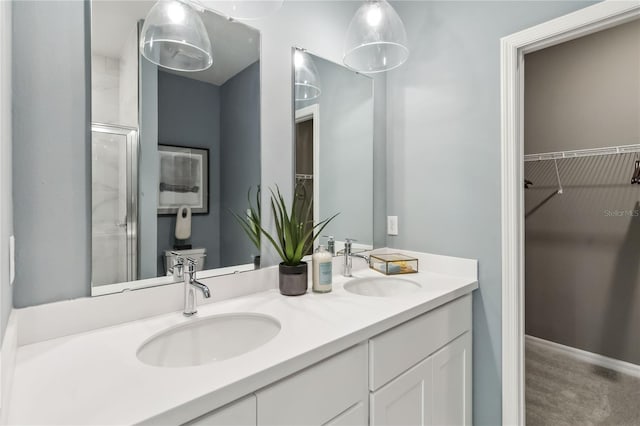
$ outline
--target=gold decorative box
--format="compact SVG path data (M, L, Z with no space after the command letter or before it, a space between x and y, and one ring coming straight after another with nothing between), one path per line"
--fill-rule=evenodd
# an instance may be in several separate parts
M392 275L414 273L418 273L418 259L398 253L388 253L386 254L374 254L370 255L369 264L370 268L387 275Z

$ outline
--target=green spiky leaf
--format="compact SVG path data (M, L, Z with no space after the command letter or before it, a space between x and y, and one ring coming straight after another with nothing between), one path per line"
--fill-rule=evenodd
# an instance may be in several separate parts
M314 242L328 223L336 217L339 213L314 225L311 220L312 208L311 202L304 209L304 197L301 203L295 193L289 209L277 185L275 190L271 189L271 208L275 224L275 235L271 235L258 220L257 225L261 232L273 246L284 263L292 266L300 264L304 256L312 247ZM309 229L305 230L305 225L311 225Z

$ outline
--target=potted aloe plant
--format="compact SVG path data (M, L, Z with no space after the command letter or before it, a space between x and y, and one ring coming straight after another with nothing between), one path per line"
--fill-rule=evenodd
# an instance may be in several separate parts
M240 225L256 248L258 254L253 256L254 269L260 269L261 237L261 189L259 184L255 196L255 207L252 202L251 197L252 188L250 187L247 194L248 207L246 211L246 215L239 215L232 211L231 212L234 217Z
M314 242L328 223L335 218L338 214L312 225L312 203L304 203L305 197L294 196L290 208L287 208L284 198L276 185L276 191L270 189L271 195L271 208L275 222L276 234L272 235L262 227L259 221L253 221L275 249L282 261L279 265L279 288L282 295L294 296L306 293L308 280L307 275L307 263L301 259L311 250ZM249 221L253 220L248 216Z

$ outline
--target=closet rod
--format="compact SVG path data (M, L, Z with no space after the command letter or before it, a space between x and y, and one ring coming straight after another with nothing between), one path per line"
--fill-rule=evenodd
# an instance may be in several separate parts
M596 148L579 150L531 154L524 155L524 162L533 161L537 161L554 160L568 158L572 158L596 156L640 152L640 144L633 144L631 145L618 146L610 147Z

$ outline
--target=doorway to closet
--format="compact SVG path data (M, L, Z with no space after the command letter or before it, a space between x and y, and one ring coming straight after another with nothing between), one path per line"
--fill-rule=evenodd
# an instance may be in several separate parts
M524 358L526 425L582 425L587 424L640 425L640 266L640 19L524 55Z

